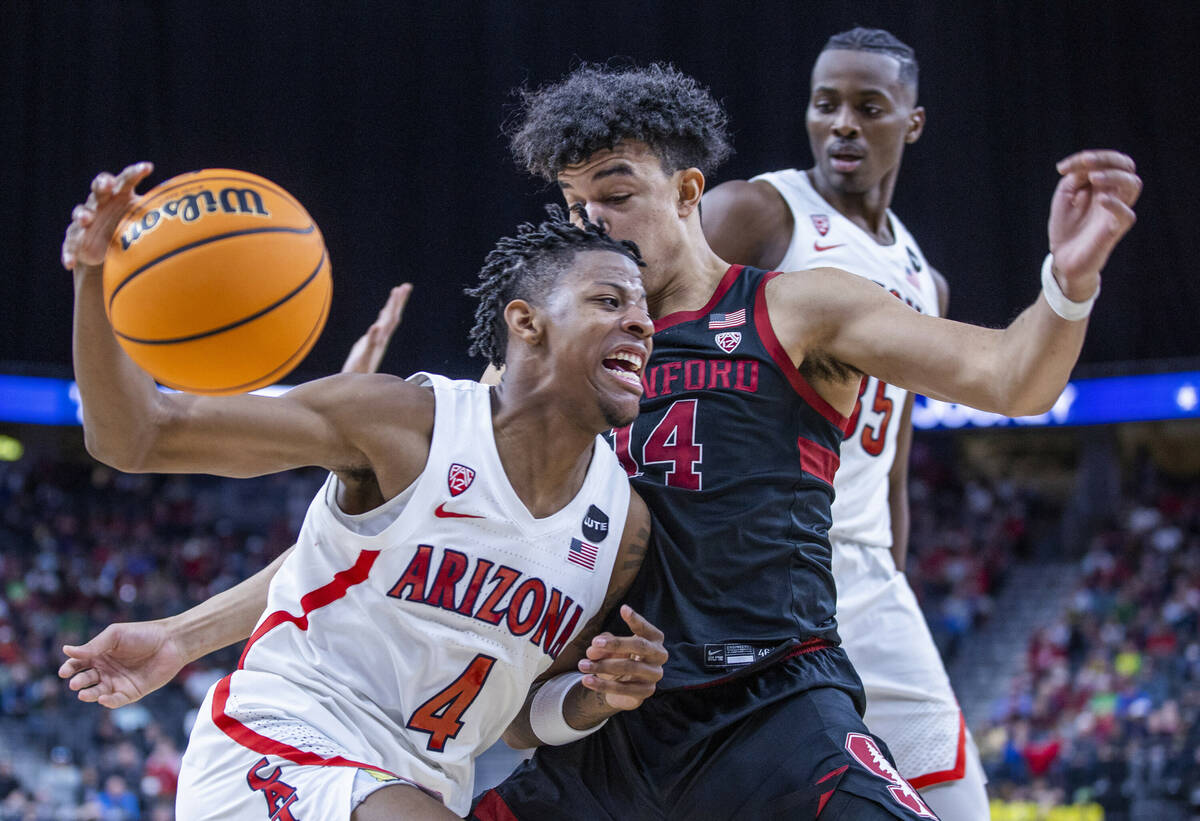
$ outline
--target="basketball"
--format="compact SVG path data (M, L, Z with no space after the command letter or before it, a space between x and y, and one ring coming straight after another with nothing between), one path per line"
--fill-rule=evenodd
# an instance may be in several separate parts
M319 229L301 204L280 186L251 173L227 169L207 169L174 177L153 188L123 217L106 252L103 279L105 309L117 339L131 358L162 385L196 394L233 394L254 390L282 379L305 357L321 333L329 311L332 285L330 261Z

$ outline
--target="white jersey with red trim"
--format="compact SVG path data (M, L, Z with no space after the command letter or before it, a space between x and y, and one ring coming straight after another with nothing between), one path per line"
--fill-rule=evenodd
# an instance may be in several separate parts
M411 487L372 512L354 517L340 512L336 503L337 479L332 475L309 507L296 547L271 582L268 605L235 671L212 690L211 719L224 734L256 754L277 756L297 764L336 765L384 771L419 784L460 815L468 810L473 790L473 758L497 740L521 706L531 684L602 606L631 498L628 482L611 449L598 436L583 487L571 502L552 516L535 520L507 480L495 446L489 389L481 384L420 373L409 380L433 386L436 397L435 424L426 468Z
M934 279L916 241L890 209L887 214L896 242L883 246L830 205L813 187L805 170L792 169L763 174L752 178L768 182L780 193L792 212L794 227L790 244L779 268L788 271L825 267L841 268L875 282L916 310L937 317L938 299ZM888 486L889 475L895 456L897 435L907 391L869 376L864 381L841 450L841 463L836 474L830 538L887 548L892 544Z

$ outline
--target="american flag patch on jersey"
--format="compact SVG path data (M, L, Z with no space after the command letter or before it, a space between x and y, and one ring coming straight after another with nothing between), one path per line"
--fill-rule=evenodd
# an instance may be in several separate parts
M746 309L742 308L731 313L713 313L709 315L708 329L722 329L738 327L745 324L746 320Z
M589 570L594 570L596 558L598 553L598 548L581 540L573 538L570 545L567 560L585 568Z

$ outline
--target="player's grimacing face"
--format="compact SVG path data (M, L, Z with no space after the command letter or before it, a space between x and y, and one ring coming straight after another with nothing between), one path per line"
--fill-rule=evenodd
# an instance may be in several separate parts
M583 208L591 222L601 223L614 238L636 242L647 264L642 273L646 288L652 293L655 289L654 272L660 269L660 256L669 245L678 220L677 204L678 194L674 177L664 171L660 159L645 143L627 142L596 152L583 161L560 171L557 178L568 208Z
M899 165L905 144L916 140L923 124L923 110L915 107L915 88L900 80L900 61L883 54L835 49L821 53L813 69L811 95L806 114L806 125L817 171L834 190L846 193L865 193L873 188Z
M582 251L576 255L570 270L562 275L546 304L551 324L548 333L556 373L565 390L578 390L580 406L593 406L608 427L618 427L631 423L636 416L642 392L641 375L650 354L653 330L639 268L627 257L615 251Z

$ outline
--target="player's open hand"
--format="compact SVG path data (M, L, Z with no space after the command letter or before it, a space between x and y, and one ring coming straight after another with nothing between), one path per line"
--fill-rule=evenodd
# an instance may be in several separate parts
M83 702L96 702L107 708L114 709L136 701L170 681L186 663L187 659L162 621L111 624L90 641L81 646L64 646L63 651L68 657L57 673L61 678L69 679L68 685Z
M668 654L663 644L664 633L627 605L622 605L620 612L622 618L633 632L632 636L619 637L607 632L595 636L586 651L586 658L579 662L579 670L585 674L582 682L585 687L604 695L608 704L617 710L633 710L654 693L657 683L662 677Z
M72 271L77 265L98 266L103 263L110 239L126 209L141 198L135 192L137 185L154 170L150 162L141 162L127 167L117 176L102 171L93 181L87 200L73 209L71 222L67 229L63 244L61 260L64 267Z
M403 312L413 288L409 282L392 288L388 298L373 324L368 329L366 333L355 342L342 368L342 373L376 373L394 332L400 323Z
M1132 207L1136 202L1143 187L1133 160L1120 152L1108 150L1080 151L1059 162L1057 168L1061 176L1053 197L1048 229L1055 274L1066 296L1075 301L1087 300L1099 286L1099 275L1115 245L1137 221Z

